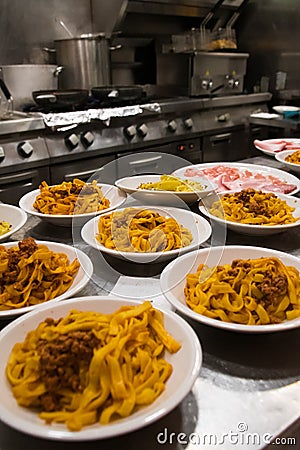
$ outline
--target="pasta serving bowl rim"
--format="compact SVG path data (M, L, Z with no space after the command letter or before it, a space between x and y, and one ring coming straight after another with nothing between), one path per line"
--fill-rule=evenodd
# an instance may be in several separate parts
M27 215L25 211L18 207L14 205L12 205L5 203L0 203L0 216L1 214L0 220L9 222L12 226L12 228L6 233L0 236L0 242L2 243L9 237L13 234L20 230L25 224L27 220ZM2 210L7 211L9 215L9 217L4 217L2 211ZM15 217L13 219L13 216L17 216Z
M127 207L114 210L111 213L120 212L128 208L139 209L149 209L160 213L164 216L164 212L169 212L171 217L173 217L182 225L189 229L186 223L182 223L178 218L178 214L187 218L193 219L193 223L197 230L198 241L194 242L195 237L193 233L193 242L187 246L176 249L163 252L127 252L110 249L99 243L96 239L95 235L98 230L97 228L97 224L100 217L98 216L88 221L81 229L81 237L86 243L95 249L114 257L138 263L161 262L176 257L181 254L191 251L198 247L203 243L207 241L211 235L212 229L208 221L192 211L168 206L154 206L144 205L140 206ZM203 234L204 238L200 238Z
M288 224L276 225L264 225L244 224L220 218L212 214L207 208L208 205L204 205L201 201L199 204L199 210L204 216L217 223L222 225L227 228L240 234L248 235L265 236L269 235L278 234L300 226L300 199L291 195L284 194L278 193L274 193L277 197L281 199L286 201L289 206L295 207L293 214L295 218L298 213L299 220L293 223ZM223 191L218 193L218 198L216 195L213 200L217 200L226 194L233 194L241 191L239 190L234 190L230 191Z
M69 288L62 294L41 304L28 306L27 307L5 310L0 310L0 321L3 319L9 319L19 315L21 315L29 313L50 303L60 302L78 293L86 286L93 274L93 265L91 260L88 255L81 250L70 245L52 241L35 240L36 243L45 245L52 251L69 254L69 260L78 258L80 265L78 272ZM2 245L8 248L18 246L18 241L3 243Z
M20 199L19 204L20 208L24 210L28 214L35 216L45 221L54 225L61 226L69 226L73 224L75 226L81 226L84 222L88 220L92 217L97 216L101 214L109 212L121 206L125 202L127 195L120 189L113 185L108 184L104 183L97 183L102 188L104 188L103 191L104 196L111 194L113 195L117 195L118 199L113 203L115 204L107 208L99 211L83 214L70 215L62 214L63 215L45 214L41 213L34 208L33 209L33 204L37 195L41 192L39 188L31 191L27 193ZM50 186L56 186L55 184Z
M173 366L173 373L167 382L165 391L150 405L144 407L130 416L107 425L100 425L96 424L84 427L81 431L70 432L64 424L54 424L48 425L37 417L37 413L19 406L14 398L4 372L8 356L14 343L23 340L28 331L35 329L40 322L50 316L58 318L73 308L89 311L94 310L105 312L113 312L123 305L140 305L140 301L117 298L112 296L87 296L70 299L56 304L44 306L35 311L17 319L3 329L0 333L0 341L2 356L0 363L0 384L2 393L0 407L0 420L12 427L24 433L46 439L68 441L87 441L108 438L128 433L148 425L158 420L174 409L184 398L189 392L197 378L202 364L202 351L200 342L195 332L187 322L176 314L170 311L163 311L166 329L182 344L182 348L176 353L171 355L167 352L165 357ZM184 372L181 367L185 367Z
M275 154L275 156L276 160L283 164L284 164L285 167L297 173L300 173L300 164L293 163L285 160L285 158L289 155L294 153L300 150L283 150L282 152Z
M281 251L263 247L236 245L227 245L201 249L182 256L176 260L169 263L163 270L160 277L160 281L161 289L166 299L173 307L184 315L197 322L219 329L241 333L254 333L259 334L277 332L288 330L300 327L300 317L292 320L288 320L277 324L259 325L248 325L231 323L207 317L192 310L186 303L183 289L185 285L186 275L189 273L195 273L197 268L200 263L206 263L210 258L214 261L216 265L229 263L236 259L248 259L257 258L261 256L270 257L277 257L286 265L291 265L295 267L300 271L300 258ZM207 263L211 268L212 264ZM177 274L180 273L180 280Z
M191 204L195 202L204 197L217 188L215 184L204 177L191 181L198 181L207 185L207 188L202 190L186 191L171 191L165 190L143 189L138 188L138 185L142 183L159 181L161 176L160 174L146 175L142 174L129 177L124 177L119 179L114 182L116 186L124 191L128 194L135 194L141 197L144 195L146 199L152 196L152 198L157 197L157 200L166 202L171 201L175 196L179 198L185 202Z

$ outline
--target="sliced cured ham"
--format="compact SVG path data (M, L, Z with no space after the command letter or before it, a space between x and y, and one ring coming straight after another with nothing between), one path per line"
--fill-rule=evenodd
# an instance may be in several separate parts
M257 139L253 142L257 148L268 152L275 153L280 152L284 150L292 150L300 149L300 144L299 140L295 140L294 142L290 140L286 141L284 139L282 140L271 140L261 141Z

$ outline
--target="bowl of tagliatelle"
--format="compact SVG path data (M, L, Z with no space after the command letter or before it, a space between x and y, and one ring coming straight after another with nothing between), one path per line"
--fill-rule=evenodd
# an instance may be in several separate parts
M200 371L202 360L201 346L196 334L188 323L172 311L163 312L153 307L149 301L140 302L107 296L103 297L83 297L46 305L31 313L17 319L2 330L0 337L1 354L0 365L0 387L1 391L0 420L23 433L58 441L83 441L107 438L127 433L146 426L164 416L178 405L191 389Z
M108 214L103 214L88 221L81 230L81 236L86 243L102 252L115 257L138 263L155 263L174 258L181 254L196 249L210 237L212 229L207 220L188 210L170 207L138 206L140 207L129 207L115 210Z
M8 204L0 203L0 241L4 241L14 233L21 229L25 224L27 220L27 214L21 209L13 205Z
M296 227L300 226L300 199L292 196L278 193L265 192L251 188L238 191L228 191L213 195L203 200L199 205L199 209L201 213L213 221L224 225L229 229L241 234L250 235L270 235L285 232Z
M275 158L280 162L284 164L284 165L287 169L297 173L300 173L300 143L299 145L299 149L297 150L285 150L275 155Z
M264 333L282 331L300 327L300 258L286 253L261 247L228 245L201 249L182 256L168 264L162 272L160 280L162 292L175 309L195 321L214 327L237 332L252 333Z
M37 241L29 237L17 242L11 242L0 245L0 320L27 313L46 303L60 301L77 294L87 284L93 273L93 266L89 257L80 250L68 245L46 241Z
M191 204L206 196L211 192L215 190L217 186L212 182L208 180L204 177L191 180L170 175L162 174L164 175L139 175L118 179L114 184L128 194L133 194L141 200L146 202L149 201L172 206L179 206L178 198L188 204Z
M101 213L109 211L121 206L126 199L126 194L115 186L107 184L99 183L95 180L87 182L77 179L71 181L65 181L60 184L49 186L44 180L38 189L34 190L26 194L20 199L19 206L26 212L31 215L38 217L42 220L55 225L68 227L69 226L80 226L92 217Z

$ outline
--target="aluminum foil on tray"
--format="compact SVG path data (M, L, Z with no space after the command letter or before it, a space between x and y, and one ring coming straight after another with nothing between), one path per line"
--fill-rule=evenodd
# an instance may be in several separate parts
M119 107L110 108L90 109L81 111L59 112L42 114L45 125L58 131L64 131L69 128L72 128L78 125L91 122L93 120L99 120L103 122L108 126L110 123L111 118L133 116L141 114L146 110L147 111L158 113L161 111L160 105L157 103L148 103L148 104Z

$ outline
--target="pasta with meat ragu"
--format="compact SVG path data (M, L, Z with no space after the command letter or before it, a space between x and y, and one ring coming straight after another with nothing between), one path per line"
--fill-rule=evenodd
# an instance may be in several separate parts
M110 202L103 194L101 188L95 180L90 183L86 183L78 179L75 179L71 182L63 182L60 184L53 186L49 186L44 180L40 186L40 194L38 194L33 205L36 210L43 214L62 215L85 214L99 211L106 209L110 206Z
M294 217L292 212L296 209L287 204L286 201L279 198L273 193L266 193L249 188L235 193L227 193L223 195L220 200L215 200L209 210L210 213L215 216L226 220L243 224L260 225L270 226L275 225L281 225L293 223L300 219L300 217Z
M16 309L39 304L52 299L64 293L71 286L80 266L79 262L76 258L71 263L66 254L51 251L46 245L38 244L31 238L27 238L18 243L16 247L7 248L4 246L0 246L0 310Z
M226 322L248 325L262 325L278 323L300 317L300 279L299 272L294 266L285 266L277 257L263 257L258 259L238 260L213 268L209 268L203 264L199 265L196 273L187 274L184 292L187 305L194 311L208 317Z
M171 353L177 352L181 346L165 329L163 323L163 314L154 308L148 300L138 306L124 306L110 315L97 312L84 312L72 310L64 317L57 320L48 318L27 334L23 342L15 344L11 352L6 368L6 374L14 396L20 406L31 408L39 411L39 417L48 424L52 422L65 423L70 431L80 431L84 426L98 423L107 424L114 420L126 417L146 405L152 404L164 390L166 383L172 372L172 365L164 359L165 350Z
M193 238L191 232L177 222L174 218L161 216L158 212L145 209L126 208L125 210L113 212L107 215L100 216L98 223L98 233L95 238L103 245L108 248L125 252L153 252L168 251L181 248L190 244Z
M292 153L287 156L286 155L285 161L295 164L300 164L300 150Z

